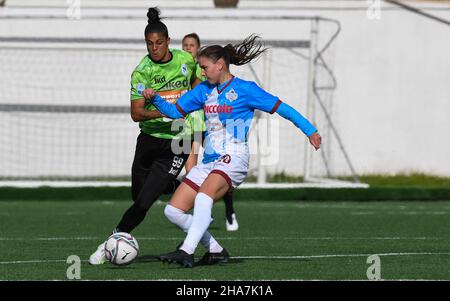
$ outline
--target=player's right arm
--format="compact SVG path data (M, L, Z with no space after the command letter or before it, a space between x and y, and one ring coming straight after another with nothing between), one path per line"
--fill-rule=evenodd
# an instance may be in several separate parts
M145 121L162 117L164 116L157 110L149 110L145 109L146 100L143 97L142 99L138 99L134 100L131 101L131 109L130 111L132 120L136 122Z
M206 99L206 84L202 83L197 85L194 89L187 92L178 99L177 103L173 104L166 101L161 97L152 89L147 89L144 93L152 100L153 104L161 113L170 118L176 119L184 117L188 114L192 112L203 108L204 103Z
M146 102L143 92L148 85L146 78L142 73L138 71L134 71L131 77L131 92L130 96L131 104L130 111L131 117L133 121L138 122L159 118L164 116L157 110L149 110L145 108Z

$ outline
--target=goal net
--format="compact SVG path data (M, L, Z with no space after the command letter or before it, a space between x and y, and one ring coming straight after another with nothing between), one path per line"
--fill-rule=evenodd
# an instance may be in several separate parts
M0 149L0 180L4 183L35 181L48 184L64 181L81 181L84 185L106 183L129 183L136 138L139 131L137 123L132 122L129 113L129 85L131 72L147 51L142 39L75 38L12 38L0 37ZM244 186L255 187L310 185L353 186L359 182L343 143L340 139L333 95L338 83L333 71L333 58L339 25L336 21L310 16L287 15L254 17L250 14L198 14L193 13L177 13L167 16L168 28L188 20L191 27L179 37L194 31L201 32L202 45L234 43L242 40L249 34L241 32L243 27L262 36L269 50L257 61L241 67L232 67L232 73L241 78L254 81L298 110L315 124L323 137L323 149L315 152L297 128L276 114L257 113L249 135L251 156L249 177ZM276 38L264 32L272 26L297 28L298 35L287 38ZM229 37L217 38L216 31L218 20L232 33ZM175 38L170 45L174 48L181 48L181 40ZM204 31L195 30L197 25ZM341 181L344 176L350 181Z

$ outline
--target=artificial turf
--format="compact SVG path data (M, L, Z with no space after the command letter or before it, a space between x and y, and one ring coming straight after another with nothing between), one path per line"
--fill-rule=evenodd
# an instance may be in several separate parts
M236 232L226 232L225 227L223 203L215 204L213 211L215 220L209 230L230 253L232 257L229 263L215 266L198 266L191 269L182 268L176 265L165 265L155 259L155 255L173 250L184 237L184 233L167 221L163 214L164 202L156 202L144 221L133 233L140 245L140 255L130 266L118 267L108 263L101 266L90 266L87 262L88 257L108 235L130 203L126 201L66 201L62 199L58 201L0 201L0 280L33 280L66 279L66 271L70 264L66 263L67 256L76 255L81 258L81 280L106 279L145 279L272 280L342 280L367 279L366 273L371 264L366 262L369 255L379 254L381 263L381 279L450 279L450 234L450 202L314 202L292 201L247 201L241 198L235 203L240 229ZM204 253L200 245L196 254L197 259Z

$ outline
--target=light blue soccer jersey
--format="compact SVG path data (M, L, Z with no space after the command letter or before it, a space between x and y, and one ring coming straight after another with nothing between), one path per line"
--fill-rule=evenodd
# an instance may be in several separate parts
M278 97L272 95L261 88L253 82L234 77L229 81L219 86L213 85L206 81L201 83L178 99L177 104L170 104L157 95L153 98L153 102L160 112L171 118L179 118L199 109L204 109L206 131L203 163L211 162L232 150L237 151L248 151L248 133L254 114L255 109L270 113L278 112L282 116L290 120L308 136L316 131L315 127L291 107L281 102Z

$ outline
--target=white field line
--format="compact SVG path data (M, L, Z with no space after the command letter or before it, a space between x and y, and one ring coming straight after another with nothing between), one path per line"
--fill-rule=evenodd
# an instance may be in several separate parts
M0 265L15 264L26 264L43 263L53 263L66 262L66 260L31 260L27 261L8 261L0 262Z
M429 255L450 255L449 252L440 253L428 252L400 252L398 253L386 253L364 254L341 254L319 255L295 256L236 256L230 258L237 259L304 259L325 258L349 257L366 257L374 255L383 256L406 256Z
M23 237L0 237L0 241L54 241L75 240L98 240L101 238L97 237L33 237L29 238Z
M221 240L445 240L450 239L450 237L215 237L216 239ZM85 237L33 237L29 238L23 237L0 237L0 241L54 241L77 240L101 240L107 237L91 237L87 236ZM183 239L180 237L137 237L138 240L172 241L177 241Z
M397 253L387 253L365 254L336 254L314 255L288 256L235 256L230 258L233 259L287 259L285 260L294 259L311 259L330 258L334 258L363 257L367 257L372 255L385 256L413 256L436 255L450 255L449 252L440 253L426 252L399 252ZM31 260L27 261L6 261L0 262L0 265L17 264L23 264L46 263L59 263L66 262L66 260ZM82 260L83 262L87 262L87 260Z

